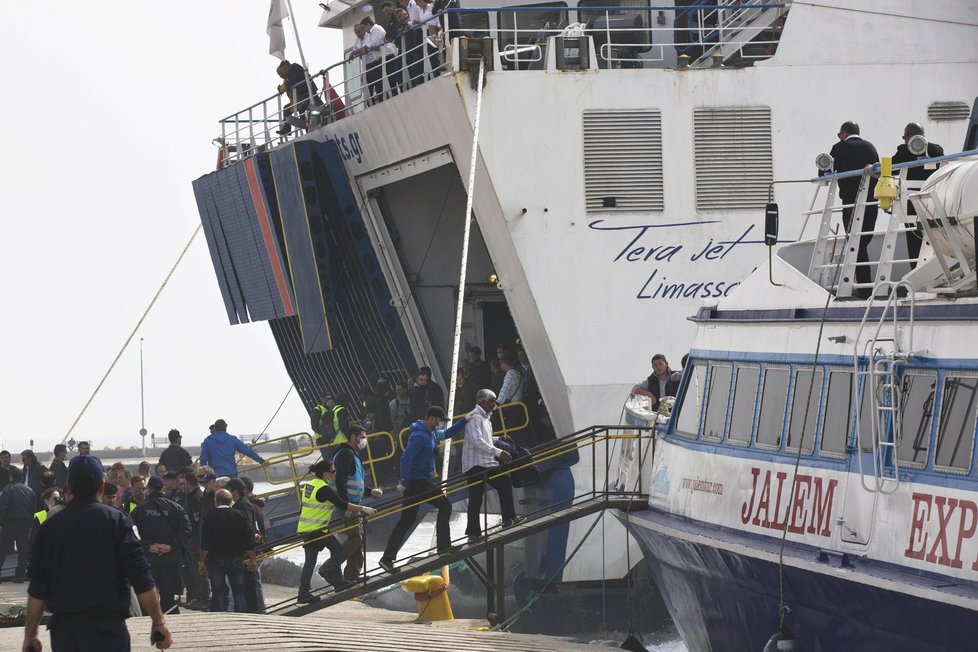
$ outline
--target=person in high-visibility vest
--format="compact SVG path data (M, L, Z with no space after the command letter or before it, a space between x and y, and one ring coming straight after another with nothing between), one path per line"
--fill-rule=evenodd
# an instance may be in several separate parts
M362 425L354 423L350 426L347 439L335 452L332 459L335 471L334 485L338 496L350 503L360 505L365 495L365 475L360 453L367 450L367 433ZM356 523L358 527L348 530L342 546L343 559L346 563L342 579L351 582L356 580L363 565L363 525L359 521L361 515L357 514L347 524ZM380 488L370 490L371 496L378 497L384 494ZM333 583L328 570L323 570L324 578Z
M45 523L50 514L52 509L61 504L61 491L56 487L52 487L47 489L43 492L41 497L45 508L39 511L34 514L34 526L35 530Z
M310 467L309 472L315 477L301 487L301 508L296 530L304 539L305 561L300 574L298 597L298 602L307 604L319 601L320 597L311 593L311 581L313 570L316 566L319 552L326 548L330 549L330 557L327 563L330 569L328 575L337 580L333 587L337 591L346 588L350 585L341 579L342 546L334 535L329 534L329 524L335 507L342 511L362 512L368 515L376 513L375 509L348 502L340 498L329 484L334 480L334 468L331 460L321 460Z
M313 430L317 435L316 446L339 445L345 443L351 422L350 413L346 406L350 402L344 394L336 398L329 392L324 392L319 403L313 409L311 417L311 425ZM325 448L323 450L324 459L326 456Z

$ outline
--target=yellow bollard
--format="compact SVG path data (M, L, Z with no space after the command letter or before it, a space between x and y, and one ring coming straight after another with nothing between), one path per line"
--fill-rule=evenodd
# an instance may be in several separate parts
M419 606L419 612L418 621L430 622L431 621L454 620L453 614L448 595L446 582L442 577L434 575L425 575L410 578L402 582L401 586L404 591L413 594Z

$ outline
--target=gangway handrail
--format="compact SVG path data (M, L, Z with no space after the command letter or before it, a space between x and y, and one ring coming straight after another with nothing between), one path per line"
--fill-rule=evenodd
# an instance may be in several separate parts
M899 170L907 168L921 167L931 164L964 158L970 156L978 155L978 148L957 153L944 155L935 157L921 158L902 163L895 163L891 165L892 170ZM864 173L864 168L840 172L834 172L810 178L810 182L815 183L819 183L846 178L859 177ZM881 163L874 163L871 167L871 173L874 176L879 176L881 169Z
M495 478L508 475L546 461L562 457L572 450L577 450L617 439L636 439L639 443L638 459L640 467L639 478L644 457L641 452L641 441L646 438L654 442L654 426L593 426L530 449L530 457L524 462L516 461L488 469L477 475L459 474L448 479L443 485L444 494L451 495ZM331 527L321 536L298 541L291 535L285 539L293 542L281 546L281 540L269 543L265 551L257 556L261 560L293 550L310 542L318 541L337 534L341 534L359 526L358 521L337 527ZM607 445L605 451L605 480L598 490L597 464L592 464L592 490L573 496L571 502L583 496L594 497L600 496L644 496L639 485L637 492L621 489L609 490L609 476L610 471ZM365 519L369 522L393 516L409 508L415 508L440 498L436 495L406 504L401 497L383 501L375 505L377 513ZM530 515L548 511L549 506L529 513ZM623 431L629 434L613 434L613 431Z

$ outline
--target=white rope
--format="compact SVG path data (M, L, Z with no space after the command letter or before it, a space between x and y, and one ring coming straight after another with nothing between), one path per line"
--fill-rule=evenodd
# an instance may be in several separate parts
M478 149L478 144L485 69L484 58L480 63L473 137L471 151L467 198L461 258L461 266L453 347L452 363L449 386L449 397L446 414L450 421L454 413L454 406L456 393L457 367L459 359L463 308L468 253L472 218L475 178ZM443 454L442 470L443 480L447 482L448 476L451 445L451 441L446 438Z
M202 224L198 224L189 240L183 249L159 288L119 351L78 415L62 439L60 443L64 443L70 436L121 357L134 337L141 327L144 321L160 296L174 273L202 228Z

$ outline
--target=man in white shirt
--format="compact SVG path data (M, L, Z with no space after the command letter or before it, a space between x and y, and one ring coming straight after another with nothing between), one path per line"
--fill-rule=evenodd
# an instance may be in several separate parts
M387 57L396 55L396 48L391 44L386 42L386 31L380 26L375 24L371 17L366 17L359 23L358 40L354 47L359 47L365 64L367 85L372 105L383 101L383 90L384 62Z
M415 0L397 0L400 7L406 10L408 14L410 29L403 34L403 40L402 51L405 55L406 62L409 69L408 73L409 77L408 88L420 84L424 74L424 67L422 59L423 39L423 28L417 27L421 19L421 11Z
M496 396L490 389L480 389L476 396L477 407L469 414L469 420L465 428L465 435L462 452L462 467L472 485L468 488L468 517L466 534L470 543L477 542L482 532L481 521L481 513L486 481L498 492L504 527L508 527L518 522L514 507L512 483L508 475L491 476L498 471L499 462L511 462L511 455L496 445L500 438L493 437L493 430L490 418L496 403Z

